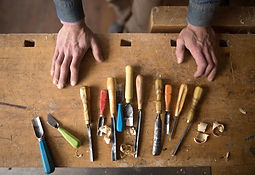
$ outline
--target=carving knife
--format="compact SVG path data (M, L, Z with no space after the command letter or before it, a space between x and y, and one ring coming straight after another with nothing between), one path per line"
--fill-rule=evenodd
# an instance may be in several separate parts
M126 78L125 91L125 95L126 103L124 109L124 113L125 125L128 126L132 127L133 125L133 108L131 104L131 103L133 96L133 68L129 65L125 67L126 73Z
M142 112L143 96L143 77L140 75L139 74L136 78L136 87L137 95L138 111L138 117L137 124L136 133L135 148L134 146L135 152L134 157L136 158L138 157L138 153L140 133L141 128Z
M93 162L93 150L92 137L90 124L89 109L90 92L90 88L86 86L85 87L81 87L80 90L80 95L83 105L84 110L84 114L85 124L87 125L88 133L89 144L90 156L90 161Z
M104 125L105 116L104 118L103 114L104 112L107 99L107 91L105 90L101 90L100 95L100 105L99 103L100 111L100 116L98 122L97 134L98 136L102 136L102 132L98 129Z
M115 78L111 77L107 78L107 86L109 98L110 110L111 117L111 121L112 139L112 161L116 161L117 159L117 145L116 128L115 120L116 102L116 82Z
M40 117L37 117L32 120L32 125L34 129L35 134L39 142L39 145L43 167L45 174L49 174L55 171L55 166L49 150L45 140L44 137L44 132L40 119Z
M193 121L196 108L196 107L198 103L201 98L203 90L201 87L197 86L194 91L192 102L192 104L189 112L187 118L187 123L186 128L177 145L172 154L172 156L175 156L184 138L188 132L191 125Z
M180 114L183 107L184 103L187 93L187 85L185 84L181 84L179 91L178 97L176 105L174 120L173 126L171 131L170 140L173 138L175 130L176 130L177 125L179 117Z
M51 114L48 114L47 119L47 123L54 128L58 129L58 130L62 135L65 139L65 140L69 142L70 145L74 148L78 148L80 145L80 140L74 136L66 130L64 128L60 127L59 123L56 120Z
M165 85L165 112L164 127L164 132L165 134L169 134L170 132L170 123L171 119L170 110L170 104L171 100L172 86L170 85Z
M156 98L157 99L156 104L156 112L157 114L155 122L154 131L153 145L152 154L154 156L160 155L161 149L161 137L162 125L162 121L160 115L162 111L162 102L161 104L162 98L162 81L161 79L157 79L155 82Z

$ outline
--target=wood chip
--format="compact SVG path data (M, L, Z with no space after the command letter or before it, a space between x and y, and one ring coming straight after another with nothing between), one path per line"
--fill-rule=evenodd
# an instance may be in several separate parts
M198 125L197 131L205 133L203 132L205 132L208 125L207 123L200 122Z
M225 160L228 161L230 156L230 152L227 152L225 156Z
M201 144L206 142L209 136L209 134L198 132L197 136L194 138L194 140L197 144Z
M217 121L213 123L213 126L212 131L213 135L217 137L222 136L222 134L224 130L224 125L219 123Z
M247 113L243 108L239 108L240 113L244 114L245 116Z
M76 149L75 153L75 157L78 158L84 157L83 156L82 152L81 154L78 154L78 149Z
M107 145L108 144L109 144L111 140L110 138L111 134L111 128L109 126L105 125L101 126L99 129L104 135L105 133L104 139Z
M135 154L134 150L134 146L126 144L121 144L120 147L120 152L121 152L120 156L121 158L125 158L127 156L134 156L134 152Z

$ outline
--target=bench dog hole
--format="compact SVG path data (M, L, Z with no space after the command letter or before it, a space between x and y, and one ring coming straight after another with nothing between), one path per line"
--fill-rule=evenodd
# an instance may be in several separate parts
M176 47L176 40L172 40L171 38L170 43L171 47Z
M35 47L35 41L31 40L24 40L24 47Z
M131 41L126 40L122 39L121 38L120 45L120 46L125 47L131 47Z

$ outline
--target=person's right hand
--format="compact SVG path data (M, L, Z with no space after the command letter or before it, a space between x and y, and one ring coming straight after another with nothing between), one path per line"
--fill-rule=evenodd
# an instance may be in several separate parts
M60 89L64 87L67 81L70 70L71 75L70 76L70 82L72 86L76 85L78 81L78 76L80 64L87 50L91 47L94 58L99 62L103 61L103 59L99 45L96 40L92 31L86 26L85 21L80 24L76 25L70 25L64 24L60 30L58 34L57 39L55 51L52 61L51 74L53 77L53 83Z

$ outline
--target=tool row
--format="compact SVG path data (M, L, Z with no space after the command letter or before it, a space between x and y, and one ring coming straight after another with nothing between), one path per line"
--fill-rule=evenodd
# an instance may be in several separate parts
M108 95L111 120L111 131L112 153L112 161L117 161L117 132L123 132L124 127L134 127L134 110L132 105L133 93L133 71L132 67L128 65L126 69L125 98L126 103L124 107L122 107L124 99L124 91L123 84L117 84L116 79L112 77L107 78L107 90L101 90L100 95L100 115L98 120L97 135L102 137L102 132L101 128L105 126L105 121L104 112L106 105ZM156 156L160 155L162 144L161 146L162 124L161 116L162 110L163 85L161 79L156 79L155 83L156 101L156 118L155 122L152 155ZM31 121L32 122L36 135L39 141L41 155L45 172L46 173L54 172L54 165L45 141L43 136L44 134L41 122L39 116ZM138 158L139 142L141 128L142 116L143 94L143 76L139 74L136 78L136 89L138 110L137 115L136 137L134 145L134 157ZM93 162L93 146L90 122L90 114L89 110L90 96L90 88L87 86L80 88L80 96L83 104L85 124L87 125L88 133L90 156L90 161ZM178 119L184 104L188 89L186 84L182 84L180 87L173 119L173 125L171 130L170 141L174 136L175 131L178 121ZM77 148L80 146L80 140L61 127L52 115L48 113L47 123L58 130L69 143L72 147ZM192 105L187 117L187 126L185 131L172 155L174 156L176 153L193 120L195 108L202 94L202 88L196 86L193 98ZM170 134L170 126L171 122L170 107L172 88L172 86L167 84L165 87L165 105L164 134ZM117 122L115 120L117 114Z

